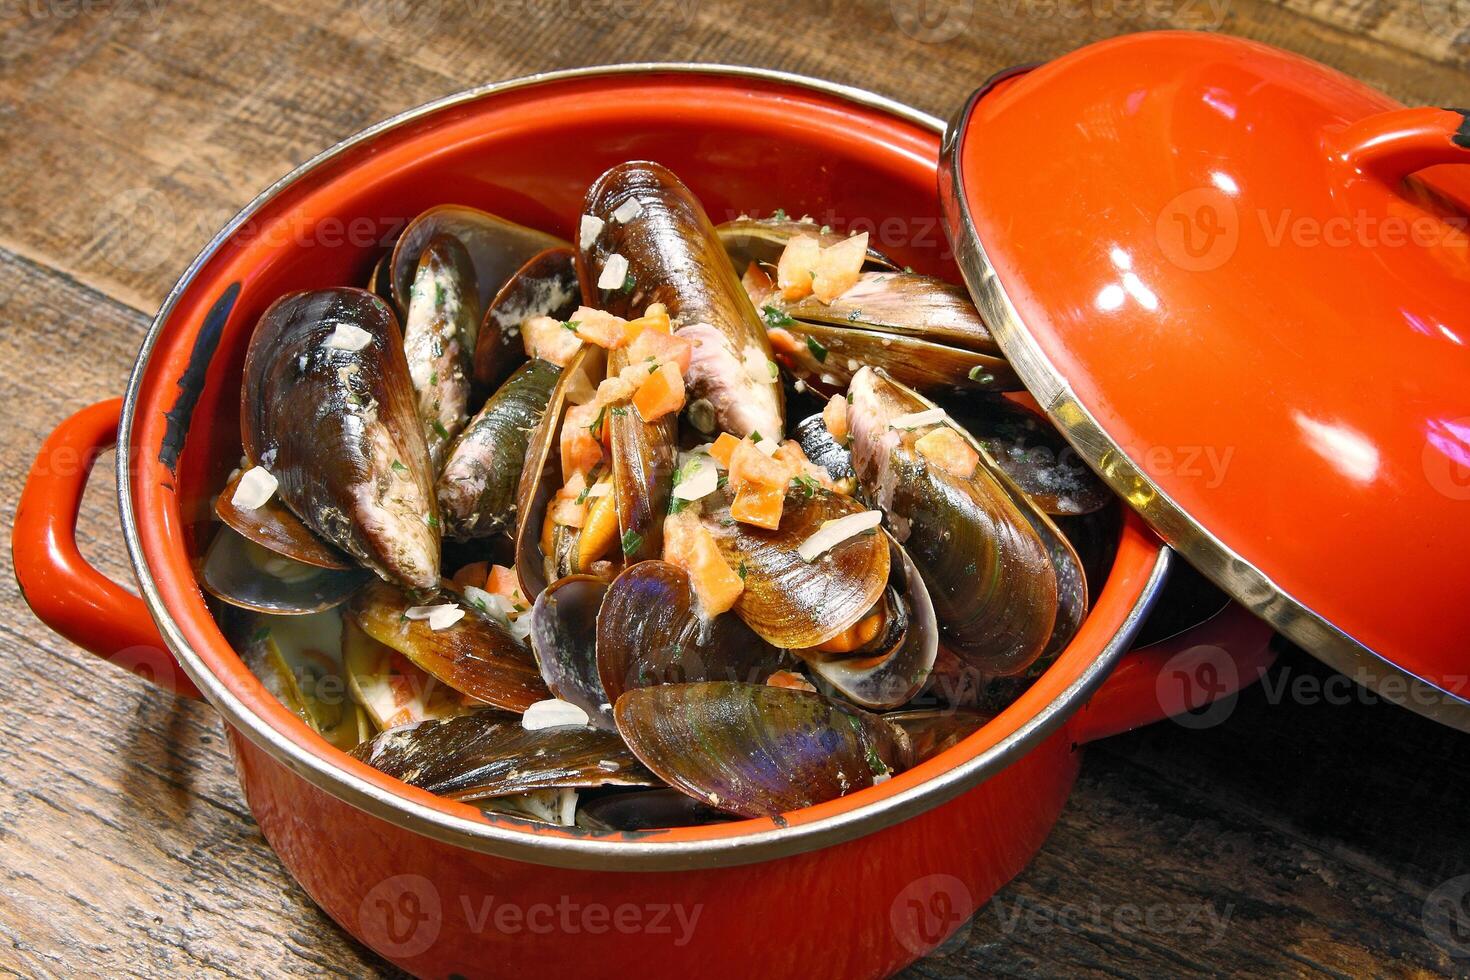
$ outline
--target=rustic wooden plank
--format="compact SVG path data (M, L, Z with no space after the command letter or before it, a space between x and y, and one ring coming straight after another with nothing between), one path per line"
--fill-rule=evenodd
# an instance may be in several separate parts
M46 427L81 405L120 390L147 317L192 255L260 187L321 148L392 112L482 81L597 61L690 60L738 62L804 72L880 90L943 116L988 72L1126 31L1159 27L1218 27L1315 56L1411 102L1463 105L1470 15L1468 0L1232 0L928 2L925 22L913 20L918 0L823 0L774 8L733 0L594 0L549 4L460 0L438 5L371 0L310 4L280 0L194 7L171 0L29 0L0 7L0 274L0 400L9 422L0 438L0 498L13 500ZM1252 692L1223 726L1203 732L1162 725L1092 749L1078 790L1039 860L975 918L957 944L912 969L914 976L1235 972L1390 976L1467 972L1451 946L1425 933L1422 911L1432 889L1470 866L1462 739L1383 705L1314 705ZM8 586L0 598L0 687L13 725L0 786L0 970L24 975L188 973L267 976L396 975L320 915L275 861L246 813L211 711L162 696L47 633ZM127 576L106 475L87 496L81 530L84 549L108 574ZM1222 933L1187 931L1181 917L1192 912L1229 918ZM1291 678L1326 675L1298 656L1281 669ZM10 547L3 548L0 579L11 582ZM1131 927L1132 909L1155 920Z

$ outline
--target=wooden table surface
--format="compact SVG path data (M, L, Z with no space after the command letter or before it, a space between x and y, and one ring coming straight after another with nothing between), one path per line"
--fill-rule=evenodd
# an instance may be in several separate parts
M945 116L982 78L1002 66L1054 56L1094 38L1161 26L1213 27L1291 48L1353 74L1409 103L1464 105L1470 98L1470 0L1001 0L988 4L958 0L805 0L772 6L749 0L396 0L185 2L181 0L0 0L0 499L14 502L35 451L51 425L80 406L120 392L144 329L170 284L217 227L261 188L316 151L382 117L470 85L563 66L638 60L720 61L785 69L858 84ZM1288 650L1266 685L1243 696L1225 723L1200 731L1169 723L1105 742L1089 752L1079 786L1042 854L942 951L912 968L913 976L1209 973L1406 976L1470 971L1470 796L1470 740L1331 684L1315 662ZM0 644L0 937L0 969L18 974L381 975L394 972L321 915L271 856L239 794L213 710L163 695L53 636L27 612L14 586L5 546ZM128 577L108 474L98 473L81 515L84 549L107 574ZM1458 922L1424 914L1460 899Z

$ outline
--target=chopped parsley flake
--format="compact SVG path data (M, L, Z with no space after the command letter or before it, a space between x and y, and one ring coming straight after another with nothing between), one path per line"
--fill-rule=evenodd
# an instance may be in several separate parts
M428 526L436 528L439 527L439 523L436 517L431 514L424 514L423 519L424 523Z
M630 556L634 554L641 548L643 541L643 537L632 529L624 533L621 543L623 552L625 556Z
M969 379L986 385L995 379L983 365L976 365L969 370L968 375Z
M409 468L396 458L391 464L391 468L396 472L405 473L409 472Z
M446 441L450 439L450 434L440 421L436 419L431 421L431 426L436 435L441 439Z
M809 335L806 338L806 343L809 350L819 363L825 363L829 350L813 337Z
M621 287L621 292L628 294L632 293L637 284L634 276L631 271L626 276Z
M788 216L784 208L777 208L771 217L775 221L785 221L789 220Z
M810 498L814 496L820 485L816 479L806 473L793 478L790 482L793 489L804 490L806 497Z
M580 325L580 321L574 320L569 320L561 323L562 328L571 332L575 333Z
M783 327L793 325L796 321L786 313L778 308L770 305L764 305L763 310L763 315L768 327Z

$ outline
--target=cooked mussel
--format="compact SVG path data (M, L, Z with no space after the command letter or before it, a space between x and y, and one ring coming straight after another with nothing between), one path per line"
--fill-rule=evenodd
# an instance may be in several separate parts
M853 465L865 495L885 512L896 538L904 545L929 588L944 645L986 675L1018 673L1043 653L1057 626L1060 582L1048 548L1019 504L967 443L953 445L962 438L929 403L880 372L865 367L853 379L847 418ZM1086 593L1079 566L1076 585ZM920 443L927 435L942 429L929 443Z
M1011 397L946 399L944 406L949 415L983 447L998 466L1049 516L1070 516L1093 513L1117 499L1050 422L1038 412Z
M743 570L744 588L733 609L766 642L785 649L804 649L820 646L859 621L871 609L886 587L890 570L889 548L884 536L871 530L849 537L809 561L798 552L801 545L818 532L823 523L863 512L863 508L851 499L820 488L791 490L786 493L779 528L771 531L733 520L729 511L733 497L724 489L705 498L702 522L712 534L727 565Z
M469 414L471 360L482 313L472 264L466 248L452 236L440 234L430 239L422 249L408 299L403 331L405 353L429 452L437 471L454 436L461 430Z
M811 671L849 701L870 709L891 709L905 704L924 686L937 656L939 632L931 600L920 575L902 547L885 535L889 543L891 578L883 597L855 629L870 621L874 623L872 638L846 649L794 650L807 664Z
M520 334L522 324L533 317L548 316L565 322L578 307L580 296L573 250L566 246L546 250L531 257L496 294L487 308L480 328L474 353L474 377L477 383L489 389L496 388L525 357L525 346Z
M918 337L794 319L778 312L768 312L769 338L778 360L800 380L829 394L846 388L857 371L866 365L884 370L903 384L929 394L992 392L1021 389L1021 382L1007 361L1000 356L950 346Z
M342 603L371 576L360 569L330 569L298 562L253 543L226 526L217 531L198 567L199 581L207 592L232 606L264 614L292 616L322 612Z
M263 466L277 479L280 498L313 532L383 577L420 591L435 588L439 578L439 545L431 469L398 326L391 310L381 299L361 289L340 288L284 296L265 311L255 329L246 358L242 396L242 436L247 457Z
M961 708L923 709L891 712L883 715L884 720L902 729L907 735L913 750L915 764L925 761L956 745L985 725L991 716L982 712Z
M357 747L352 756L410 785L462 802L468 802L546 789L616 786L658 786L660 781L636 759L616 733L580 726L572 726L527 730L515 716L491 710L480 710L463 716L392 729Z
M435 487L443 532L449 537L462 540L484 537L514 528L517 504L516 494L532 434L539 425L562 369L538 357L521 366L491 397L451 446Z
M674 174L656 163L641 161L617 165L601 175L586 194L586 214L600 224L596 235L579 242L578 269L585 303L631 319L653 302L663 303L671 317L682 324L678 332L695 345L686 379L691 399L709 402L719 428L743 437L755 430L778 439L784 431L781 387L765 367L773 361L763 326L700 202Z
M405 655L412 663L458 691L491 706L518 712L549 696L530 650L487 614L444 600L435 605L453 610L441 620L434 619L433 606L418 606L401 590L387 583L371 582L353 597L346 614L369 636Z
M457 239L466 248L474 269L480 309L487 308L500 289L531 257L549 249L568 247L568 243L551 235L474 208L458 205L440 205L423 212L405 227L394 247L390 261L393 294L402 310L408 309L408 300L420 257L426 245L437 236L446 235Z
M215 513L225 525L249 541L275 553L305 564L328 569L345 569L355 567L347 556L320 539L275 495L258 507L249 508L236 505L235 498L243 473L233 478L215 500Z
M456 717L474 709L479 702L462 694L416 666L396 650L370 637L349 617L342 617L342 658L348 685L354 699L364 710L374 725L381 730L433 719Z
M823 302L814 296L776 305L793 319L841 327L918 338L960 349L999 355L1000 350L965 288L931 277L910 272L863 272L856 283L830 302Z
M337 748L350 749L371 736L374 729L365 712L350 698L340 655L342 622L337 612L285 618L257 616L248 626L252 633L242 645L241 656L265 687L312 729Z
M602 599L596 622L596 662L603 692L614 701L626 690L660 684L720 680L761 683L786 662L780 651L751 630L738 616L727 613L707 619L700 611L687 571L660 559L632 564L615 579Z
M876 715L805 691L723 681L646 687L625 692L615 703L617 727L631 750L650 770L673 787L717 809L749 817L769 817L830 800L871 785L911 765L911 749L903 732Z
M654 558L661 554L663 520L668 508L677 460L677 418L671 414L652 422L645 421L635 405L626 402L608 407L604 424L608 427L613 494L617 514L621 551L626 561L633 562ZM618 359L609 358L610 371Z
M808 460L824 469L833 481L849 481L855 478L850 454L845 446L841 445L831 434L821 414L813 414L804 419L795 426L793 433Z
M530 639L542 677L554 696L582 708L596 727L612 730L611 701L600 680L598 665L597 640L598 612L608 588L606 583L594 576L574 575L557 580L540 594L532 607Z
M769 266L775 266L791 239L801 235L815 238L824 248L840 243L848 237L845 233L835 231L829 226L820 225L810 218L792 219L782 214L765 218L742 217L717 225L716 232L738 274L743 274L751 262ZM868 267L896 271L899 266L879 251L869 247L865 263Z
M612 792L582 802L577 810L576 825L584 829L602 832L625 832L688 826L697 826L726 822L735 818L676 790L666 788Z

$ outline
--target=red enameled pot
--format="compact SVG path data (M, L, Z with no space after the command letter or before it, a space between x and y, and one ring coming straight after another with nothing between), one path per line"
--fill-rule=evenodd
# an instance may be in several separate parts
M557 73L476 89L403 114L337 145L268 189L212 241L171 291L144 344L124 398L99 403L65 420L44 444L23 496L13 536L17 573L29 604L46 623L80 645L182 694L206 696L225 717L243 791L265 836L309 895L351 934L416 975L737 976L855 977L888 974L933 948L1033 856L1060 811L1078 769L1078 745L1191 708L1193 669L1208 662L1221 679L1198 702L1254 680L1270 659L1267 628L1235 606L1191 634L1136 653L1127 649L1167 574L1170 550L1131 512L1124 521L1113 566L1078 637L1022 697L964 743L881 785L775 820L609 835L502 819L404 786L330 747L263 689L222 637L195 582L192 563L210 520L209 500L239 456L238 394L245 344L260 312L282 292L364 281L373 261L404 221L436 203L467 203L570 237L586 185L605 168L624 159L655 158L685 178L715 217L783 208L880 230L883 248L913 268L954 278L936 189L942 122L880 97L807 79L745 69L649 65ZM120 512L143 598L139 599L86 565L74 543L75 519L91 459L117 440Z

